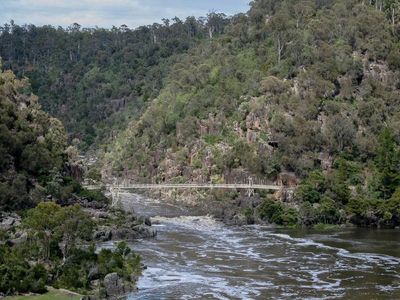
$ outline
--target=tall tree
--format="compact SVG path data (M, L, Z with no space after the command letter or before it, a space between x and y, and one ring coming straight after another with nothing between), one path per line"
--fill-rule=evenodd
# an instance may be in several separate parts
M400 153L393 134L391 130L386 127L382 132L380 136L377 151L376 162L376 166L379 172L379 182L380 186L378 188L382 195L384 199L389 199L400 184Z

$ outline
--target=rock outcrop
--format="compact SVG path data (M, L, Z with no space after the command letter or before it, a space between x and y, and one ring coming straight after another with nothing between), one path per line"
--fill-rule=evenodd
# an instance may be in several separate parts
M133 286L122 278L116 273L110 273L105 276L103 283L105 291L105 297L108 299L119 299L124 295L134 290Z
M93 238L98 241L103 242L113 240L133 240L147 238L153 238L157 235L157 231L151 227L151 220L147 217L136 217L128 213L100 211L96 210L88 209L86 211L95 219L100 219L104 225L98 227L98 228L94 233Z
M20 225L21 221L21 217L14 213L1 213L0 211L0 230L8 231L9 230L13 227Z

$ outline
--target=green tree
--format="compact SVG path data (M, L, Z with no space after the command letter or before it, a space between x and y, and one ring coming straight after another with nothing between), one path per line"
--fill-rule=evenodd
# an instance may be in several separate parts
M400 159L399 157L400 153L393 134L391 130L386 127L382 132L379 138L378 146L376 152L376 167L378 171L379 181L379 185L378 189L382 194L383 199L389 199L400 184Z
M25 226L29 232L31 238L35 240L40 244L41 248L41 258L46 261L50 259L51 253L51 244L55 239L55 234L58 229L62 224L62 220L58 217L61 210L60 206L53 202L40 202L37 207L28 211L26 219L24 221Z
M76 243L80 240L91 240L94 224L88 217L88 216L81 208L78 204L72 206L68 206L58 211L54 216L54 218L59 220L59 225L56 229L56 235L58 235L60 239L60 245L63 255L64 262L70 255L73 249L76 248Z
M40 202L37 207L28 211L24 223L32 239L39 243L41 251L41 258L47 261L51 258L51 255L57 255L51 252L52 246L54 244L61 248L64 262L68 258L77 245L78 240L90 240L93 229L93 223L83 211L79 205L69 206L63 208L54 202Z

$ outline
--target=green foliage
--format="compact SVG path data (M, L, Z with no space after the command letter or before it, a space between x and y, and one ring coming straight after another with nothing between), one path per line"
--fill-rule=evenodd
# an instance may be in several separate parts
M254 209L250 208L246 208L244 211L244 215L246 219L247 223L247 224L251 224L254 223Z
M326 180L323 174L319 171L315 171L310 173L307 179L304 180L298 188L296 195L300 201L305 202L313 203L317 203L321 200L321 195L325 192L326 188Z
M32 266L29 263L25 253L11 249L6 245L0 245L0 292L6 294L31 292L42 293L46 291L46 286L48 273L43 265L39 264Z
M342 219L342 216L339 210L338 204L332 199L328 197L324 197L321 201L317 211L319 222L325 224L334 224L341 223Z
M99 270L101 274L106 275L106 274L116 272L122 277L129 279L132 274L136 274L139 275L141 270L140 265L140 257L134 253L130 249L125 242L119 242L114 252L108 249L102 249L99 254L98 258L99 264Z
M140 180L149 181L154 178L171 182L184 182L199 178L205 181L223 180L227 174L238 174L243 177L252 176L276 183L282 173L291 173L302 180L294 196L299 203L299 223L306 225L346 222L345 211L349 220L361 224L373 223L371 215L388 225L398 222L391 208L387 206L399 185L399 135L400 113L398 106L399 11L395 1L291 1L256 0L251 2L249 12L228 18L221 14L210 14L204 21L191 18L131 30L125 27L109 30L72 27L65 30L49 27L21 26L5 24L0 35L0 53L4 58L5 66L32 77L32 89L39 95L46 110L63 119L72 138L81 139L81 149L87 149L93 143L100 148L101 164L118 174L129 173L139 174ZM0 155L5 158L0 164L0 169L10 171L0 179L0 204L10 209L40 198L43 188L61 201L66 201L71 193L100 201L101 196L81 189L63 177L61 153L65 143L60 124L39 112L34 124L43 125L43 131L25 130L17 134L9 128L32 128L25 125L33 122L28 109L19 117L16 103L4 102L1 107L0 140L5 141L0 148ZM261 210L263 217L282 223L293 223L295 213L278 204L265 204ZM8 91L8 85L18 87L22 98L29 98L29 87L7 75L2 75L6 78L3 90ZM31 178L40 175L41 180L32 193ZM99 172L94 169L88 176L98 180Z
M37 207L28 211L24 223L32 238L35 241L40 245L40 250L39 257L45 260L49 260L50 258L58 255L57 249L52 249L52 244L57 244L62 243L62 251L64 258L68 257L70 253L76 246L76 241L81 240L90 239L93 228L93 223L81 209L79 205L69 206L63 208L53 202L40 202Z
M267 220L271 223L275 223L275 224L288 226L292 225L296 225L298 221L298 217L297 213L295 209L286 207L285 205L277 201L267 199L269 200L264 201L260 207L258 207L258 213L261 219Z
M400 184L400 150L396 143L395 138L392 132L386 127L381 134L379 138L379 143L377 149L376 162L376 166L378 171L379 181L380 186L378 188L381 193L383 198L386 199L390 198L396 189Z
M138 114L148 101L154 99L163 85L163 81L170 68L178 59L176 55L185 53L200 40L218 37L223 32L227 22L226 16L222 14L210 13L206 19L197 19L191 16L184 20L177 19L165 20L164 24L157 24L131 29L125 26L110 29L92 28L82 28L77 24L64 29L50 26L17 25L13 22L0 27L0 55L3 59L4 67L15 71L18 76L28 76L32 81L32 89L38 95L45 110L63 121L71 136L81 140L80 147L86 149L94 143L98 146L112 138L114 130L125 128L128 122Z
M93 246L86 250L76 248L71 251L69 256L61 268L57 269L60 275L58 277L55 281L54 286L57 287L63 287L68 289L81 290L90 290L90 280L92 279L89 274L96 267L97 257L94 246Z
M124 243L119 243L114 251L104 249L97 255L96 248L92 240L94 225L90 218L78 205L62 207L52 202L42 202L35 208L28 211L23 221L23 225L28 233L28 241L18 244L0 243L0 292L8 295L16 293L25 293L30 292L41 293L46 292L46 286L51 285L58 288L64 288L87 293L91 288L91 281L97 279L102 280L109 272L116 272L132 283L131 275L139 275L141 271L140 257L136 254Z
M36 200L30 192L32 188L40 189L39 184L35 187L31 186L39 176L49 177L60 172L64 166L64 153L66 145L66 134L62 125L59 121L49 116L41 110L36 97L28 93L29 85L26 80L18 80L11 71L0 72L0 151L2 159L0 165L0 208L3 210L20 209L32 207Z
M101 179L101 174L99 169L94 167L93 167L91 168L90 168L86 174L86 177L92 180L96 181L100 181Z

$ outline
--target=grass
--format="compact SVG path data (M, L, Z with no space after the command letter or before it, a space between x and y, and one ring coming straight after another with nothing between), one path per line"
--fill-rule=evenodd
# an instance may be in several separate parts
M63 290L49 289L49 292L46 293L41 295L34 295L18 296L14 296L6 297L5 300L54 300L52 299L61 300L77 300L81 299L82 296Z

